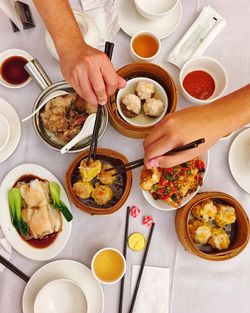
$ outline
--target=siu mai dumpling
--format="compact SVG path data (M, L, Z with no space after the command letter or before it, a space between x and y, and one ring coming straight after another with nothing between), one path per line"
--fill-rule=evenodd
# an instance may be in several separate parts
M100 160L93 161L95 160L91 159L90 160L89 165L87 165L87 159L85 159L81 161L79 168L80 174L84 182L85 181L90 181L98 175L101 171L101 164Z
M210 237L208 241L209 245L218 250L223 250L228 248L230 243L230 239L228 234L227 234L223 228L220 228L216 227L212 229L212 236Z
M201 244L206 244L211 236L212 227L207 223L194 219L189 221L188 226L189 232L193 242Z
M232 207L228 205L222 204L218 204L216 205L218 210L216 215L214 221L219 227L224 227L227 225L234 223L236 220L236 216L235 209Z
M155 91L155 88L153 83L148 81L141 81L137 83L136 88L136 93L141 100L146 100L152 97Z

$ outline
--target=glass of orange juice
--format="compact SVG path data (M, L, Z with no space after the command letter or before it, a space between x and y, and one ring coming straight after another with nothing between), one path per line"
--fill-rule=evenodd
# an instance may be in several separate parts
M113 284L117 282L124 276L126 269L126 262L124 257L122 253L118 250L113 248L108 247L100 250L95 254L92 260L91 265L91 269L96 279L103 284Z

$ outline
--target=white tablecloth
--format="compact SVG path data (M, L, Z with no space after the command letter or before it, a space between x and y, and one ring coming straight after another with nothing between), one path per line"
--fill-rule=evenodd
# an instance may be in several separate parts
M250 272L250 246L239 256L227 262L207 262L185 251L178 241L175 231L174 220L175 212L160 212L150 207L143 197L139 189L139 170L133 172L134 179L132 191L126 204L116 213L110 216L98 216L92 217L73 207L74 218L72 234L66 248L56 259L66 258L78 260L89 266L92 257L97 250L104 246L111 246L122 250L125 219L125 209L127 205L137 204L142 210L144 215L153 215L156 223L155 232L148 258L147 265L170 267L171 275L171 313L222 313L249 312L250 304L250 290L249 286ZM177 83L178 71L173 65L164 63L165 58L204 5L210 4L227 20L227 26L204 54L215 58L224 65L229 76L227 93L249 82L250 54L250 0L229 1L225 0L196 1L183 0L183 18L180 25L174 34L162 41L162 50L155 62L169 70ZM31 121L22 125L22 136L18 148L9 159L0 165L0 181L16 165L29 162L40 164L50 170L63 182L65 169L74 157L73 155L62 156L44 145L35 134ZM32 5L37 28L20 33L12 33L8 18L0 12L0 52L10 48L21 48L38 58L53 81L62 79L58 62L48 53L44 39L44 25ZM239 200L249 214L250 197L236 183L230 173L228 162L228 150L235 135L228 140L219 142L210 150L210 167L202 190L208 191L215 190L227 192ZM21 300L25 283L6 269L0 276L0 313L14 313L21 312ZM129 139L119 134L110 125L98 146L114 149L126 155L131 160L142 157L143 151L140 140ZM14 106L21 118L30 113L34 102L40 91L33 82L24 88L14 91L0 86L0 97L4 98ZM117 68L131 62L129 54L129 37L120 30L115 39L115 48L113 62ZM111 286L104 286L105 302L105 313L118 312L119 284ZM26 259L14 251L11 261L29 275L45 263ZM125 290L124 309L128 309L131 265L141 263L142 254L129 251ZM148 229L138 220L132 219L129 232L140 231L147 235ZM180 94L178 108L190 105ZM80 9L80 3L76 0L71 2L74 9Z

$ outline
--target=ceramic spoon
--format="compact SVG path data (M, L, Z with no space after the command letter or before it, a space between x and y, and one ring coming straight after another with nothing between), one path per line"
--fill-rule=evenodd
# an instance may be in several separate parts
M49 96L45 98L37 108L37 109L30 114L30 115L23 119L22 118L22 122L24 122L30 119L31 118L41 110L44 105L46 105L47 102L57 97L69 94L70 93L62 90L57 90L59 91L55 91L49 95Z
M95 121L96 116L95 112L94 114L89 115L85 121L81 130L77 136L76 136L60 150L60 153L63 154L67 153L71 148L84 139L92 135Z

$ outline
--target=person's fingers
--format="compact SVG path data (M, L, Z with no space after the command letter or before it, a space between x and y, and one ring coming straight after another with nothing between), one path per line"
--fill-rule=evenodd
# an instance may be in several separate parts
M167 122L165 118L164 118L155 126L151 132L145 139L143 143L144 147L144 149L146 149L152 144L156 141L160 139L162 137L166 135L166 127L163 126L166 126L168 122Z
M161 156L151 160L150 162L151 166L153 164L157 164L158 167L166 168L175 166L190 160L198 156L199 154L199 153L196 149L196 154L195 151L189 152L191 151L183 152L179 152L174 155L168 156Z
M96 96L88 77L86 72L83 72L80 77L77 72L75 73L73 73L74 83L74 87L72 83L72 86L76 91L84 100L93 105L97 105L98 103Z
M112 95L116 92L118 84L118 76L115 71L111 63L107 65L102 67L101 70L102 75L106 86L106 90L107 96L111 96Z
M121 89L125 87L127 82L126 81L125 79L119 76L118 77L118 82L117 89Z
M103 105L106 104L107 100L107 96L105 82L104 84L103 76L99 68L95 68L97 69L94 69L89 78L92 85L92 87L94 91L99 104Z

